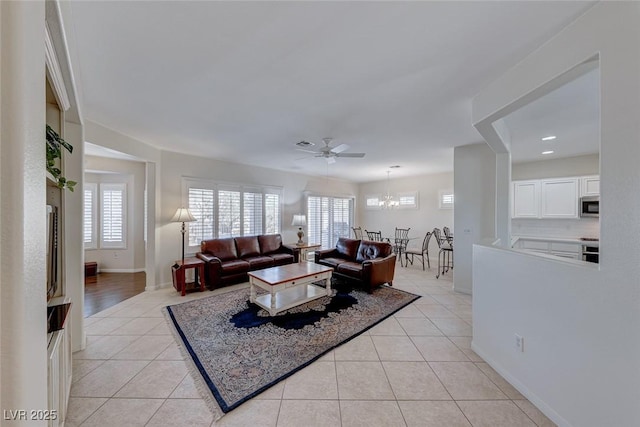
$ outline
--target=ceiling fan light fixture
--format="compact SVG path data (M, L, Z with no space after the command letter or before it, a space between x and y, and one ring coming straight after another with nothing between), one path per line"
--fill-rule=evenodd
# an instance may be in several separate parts
M296 143L295 145L301 147L307 147L315 145L314 143L307 141L302 140L302 141Z

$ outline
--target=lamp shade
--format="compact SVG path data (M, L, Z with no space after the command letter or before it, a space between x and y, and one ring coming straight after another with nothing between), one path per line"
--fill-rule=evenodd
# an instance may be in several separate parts
M294 214L292 224L292 226L306 226L306 216L303 214Z
M173 222L190 222L197 221L197 220L191 213L187 208L182 207L177 210L175 214L171 220Z

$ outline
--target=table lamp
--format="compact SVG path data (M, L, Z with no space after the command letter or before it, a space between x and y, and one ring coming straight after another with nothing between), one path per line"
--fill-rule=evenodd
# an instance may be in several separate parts
M298 226L298 233L297 231L298 240L297 245L300 246L304 245L303 239L304 235L304 233L302 227L307 225L306 224L306 216L303 214L294 214L292 224L292 226Z
M187 208L182 207L177 210L175 214L171 220L171 222L181 222L182 224L181 228L182 240L182 263L184 266L185 250L185 244L184 242L186 229L185 222L193 222L197 220L191 213ZM179 268L179 265L176 263L174 266L175 268Z

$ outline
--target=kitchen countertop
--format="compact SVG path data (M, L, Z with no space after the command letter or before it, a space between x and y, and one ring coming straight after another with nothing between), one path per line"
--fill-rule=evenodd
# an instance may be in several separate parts
M519 240L538 241L542 242L561 243L576 244L589 246L594 247L599 247L599 241L586 241L579 238L565 238L551 237L529 236L512 236L511 245L515 245Z

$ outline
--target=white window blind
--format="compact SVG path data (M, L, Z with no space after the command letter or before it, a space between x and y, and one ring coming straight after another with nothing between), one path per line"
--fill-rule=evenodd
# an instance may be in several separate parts
M365 196L365 208L368 209L380 209L380 203L381 199L380 196L376 196L370 195L369 196Z
M201 240L209 239L277 233L281 233L281 189L271 187L253 186L245 186L238 184L219 184L213 181L193 178L183 178L183 186L186 204L197 221L188 223L189 229L189 250L199 250Z
M97 184L93 183L84 183L83 218L83 240L85 249L96 249L98 245L97 240Z
M442 209L453 209L454 203L454 196L453 191L449 190L442 190L440 191L439 192L439 208Z
M248 236L262 234L263 226L263 194L261 193L243 192L243 235Z
M339 237L349 237L353 214L353 201L349 198L342 198L322 196L309 196L307 200L307 232L309 243L320 243L324 249L334 247Z
M240 191L220 190L218 192L218 238L241 236L240 219L240 205L241 195Z
M126 184L101 184L100 188L101 194L101 247L106 248L126 248L125 231L125 196Z
M402 208L409 209L413 208L414 209L418 208L418 192L408 192L406 193L399 193L398 196L399 207Z
M192 187L188 189L188 208L197 221L188 223L189 246L199 246L202 240L210 239L214 237L214 190L206 188L196 188Z
M265 211L265 221L264 234L274 234L279 233L281 229L280 222L281 213L280 212L280 195L273 193L266 193L264 201Z

